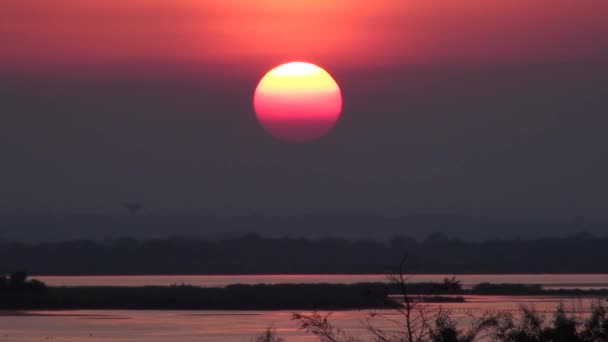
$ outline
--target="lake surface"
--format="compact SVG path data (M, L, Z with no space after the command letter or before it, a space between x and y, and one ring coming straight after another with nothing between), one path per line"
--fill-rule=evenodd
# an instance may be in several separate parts
M286 342L309 342L318 340L298 330L296 323L290 320L292 312L286 311L160 311L80 310L74 311L0 312L0 341L13 342L53 341L76 342L86 341L155 342L177 341L190 342L210 341L217 342L245 342L264 331L268 326L273 326ZM579 313L588 311L591 299L557 298L549 298L530 296L513 297L509 296L466 296L467 303L429 304L431 308L441 307L452 311L455 316L465 320L469 313L482 313L487 311L506 310L517 310L520 305L533 305L537 310L546 311L548 319L557 305L562 301L567 310ZM339 327L357 336L365 335L360 323L370 313L366 311L337 311L331 317L331 321ZM376 321L378 326L387 329L395 328L385 319L380 318ZM400 318L392 311L380 311L390 318Z
M347 283L388 281L386 276L380 275L182 275L148 275L144 276L32 276L52 286L144 286L148 285L167 286L174 284L185 284L210 287L221 287L236 283L245 284L310 283ZM470 274L468 275L456 275L457 279L461 281L465 288L484 282L497 283L514 283L539 284L547 288L574 288L591 289L608 288L608 274L494 274ZM442 281L447 275L431 274L411 275L410 282Z
M0 342L14 342L53 341L76 342L84 341L157 342L175 341L192 342L208 341L213 342L246 342L270 326L274 326L286 342L310 342L319 340L298 330L295 322L291 321L291 311L154 311L116 310L79 310L75 311L46 311L0 312ZM246 284L307 283L349 283L387 281L384 275L232 275L186 276L33 276L53 286L131 286L185 284L204 286L224 286L236 283ZM488 311L508 310L516 312L521 305L533 306L537 310L546 312L548 319L561 301L570 312L584 313L589 311L591 300L587 298L524 296L466 296L466 303L428 304L431 309L441 307L452 311L455 316L464 320L472 313L481 314ZM608 275L565 275L540 274L536 275L456 275L466 288L482 282L503 283L538 283L548 288L608 288ZM365 335L361 323L370 311L338 311L331 316L332 322L357 336ZM445 275L412 275L410 282L442 281ZM386 329L392 328L388 321L379 319L377 325ZM399 318L391 311L381 311L391 318Z

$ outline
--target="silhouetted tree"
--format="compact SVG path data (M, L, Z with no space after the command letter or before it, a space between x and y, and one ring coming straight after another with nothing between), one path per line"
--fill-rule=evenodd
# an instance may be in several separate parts
M581 337L583 341L587 342L596 341L608 341L608 299L605 303L599 300L592 304L592 311L590 316L584 323L584 328L581 333Z
M461 291L462 290L462 286L461 281L457 280L455 276L450 277L452 278L444 278L442 285L442 288L446 291L450 293L456 293Z
M382 313L371 313L364 322L364 327L373 337L373 341L390 342L472 342L484 331L490 329L495 321L494 317L482 317L473 320L473 324L467 329L459 329L456 322L451 317L449 312L440 309L434 310L424 304L424 297L411 295L407 272L407 257L402 259L397 273L391 277L400 290L401 301L395 308L399 315L397 320ZM316 312L310 315L300 314L294 314L292 318L297 321L301 329L320 338L321 342L352 342L361 340L350 336L344 331L333 326L329 320L330 314L323 315ZM445 283L451 287L455 287L460 284L454 277L445 279ZM386 323L393 325L394 329L385 329L379 328L378 319L382 319Z
M19 271L12 273L9 278L9 289L12 290L17 291L24 290L26 287L27 272L22 271Z
M0 276L0 291L4 291L8 289L9 279L5 276L1 275L3 276Z
M41 291L47 288L46 284L38 280L34 279L28 280L27 272L22 271L13 272L9 277L3 276L0 277L0 291L13 291L17 292L22 291Z

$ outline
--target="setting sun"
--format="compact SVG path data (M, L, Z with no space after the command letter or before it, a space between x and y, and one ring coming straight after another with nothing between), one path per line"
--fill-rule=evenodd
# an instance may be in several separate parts
M313 64L302 62L291 62L279 66L266 73L257 86L254 97L254 106L257 118L266 131L279 139L287 141L302 142L314 140L328 133L339 118L342 106L342 100L340 88L330 74L323 69Z

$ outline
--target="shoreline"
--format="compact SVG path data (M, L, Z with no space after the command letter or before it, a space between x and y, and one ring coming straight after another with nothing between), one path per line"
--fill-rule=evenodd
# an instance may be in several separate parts
M218 310L242 310L354 310L395 308L399 305L400 295L399 289L395 284L375 283L358 283L356 284L287 284L265 285L232 285L225 287L203 287L187 285L126 287L114 286L55 287L46 287L31 291L0 291L0 312L39 310L49 311L62 310ZM439 283L408 283L408 289L410 296L426 297L423 301L429 303L466 303L465 296L475 295L496 296L536 296L555 297L608 298L608 289L596 290L567 290L543 289L540 285L504 284L478 284L472 289L443 289Z

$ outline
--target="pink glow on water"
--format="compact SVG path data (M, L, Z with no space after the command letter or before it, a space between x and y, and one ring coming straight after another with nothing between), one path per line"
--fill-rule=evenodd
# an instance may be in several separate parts
M91 341L146 342L163 342L170 341L193 342L205 341L222 342L235 342L248 341L253 337L263 332L269 326L275 327L280 336L288 342L310 342L319 340L298 330L295 322L291 321L291 312L287 311L159 311L107 310L79 310L73 311L0 312L0 341L11 341L30 342L44 340L71 342ZM429 304L430 309L439 307L452 311L453 317L466 322L470 313L478 315L488 311L511 311L516 312L521 305L532 306L550 318L556 307L562 302L567 311L584 314L589 311L591 299L577 299L562 297L516 296L466 296L467 303L453 303ZM364 336L365 332L361 325L361 320L367 317L369 310L361 311L337 311L332 314L331 321L337 326L358 337ZM378 319L374 322L378 327L389 329L394 327L386 319ZM399 319L395 311L379 311L390 318Z

